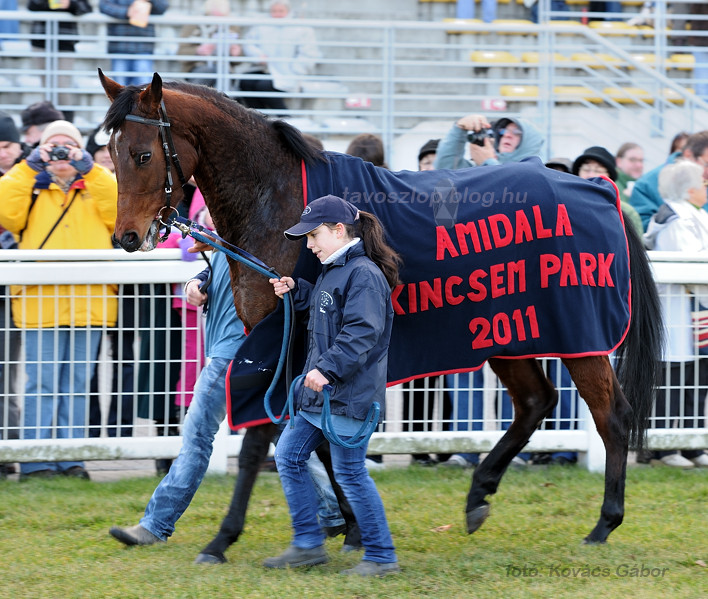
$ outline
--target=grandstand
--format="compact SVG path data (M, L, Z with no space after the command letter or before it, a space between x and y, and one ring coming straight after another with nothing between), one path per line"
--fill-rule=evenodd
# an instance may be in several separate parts
M352 136L367 130L383 136L393 168L414 168L416 149L429 138L442 136L456 117L473 112L489 113L485 106L501 107L505 113L521 114L537 123L548 140L546 154L573 156L589 145L602 144L613 150L626 140L636 141L645 148L649 167L662 161L670 138L678 131L708 128L703 103L692 93L696 78L695 48L685 45L686 30L670 28L680 20L667 21L665 1L657 2L652 24L629 24L638 17L641 2L625 1L619 20L603 20L603 14L587 13L587 3L572 0L569 13L548 13L546 1L540 0L540 19L545 25L533 24L522 0L499 0L496 22L456 19L454 0L391 0L385 3L368 0L347 4L310 0L292 3L299 20L315 29L322 57L315 75L306 80L301 91L287 97L291 120L297 126L322 138L329 149L342 150ZM4 36L0 52L0 108L16 115L28 104L47 97L60 107L74 112L76 124L86 132L102 119L107 104L95 73L98 66L110 75L110 56L106 54L106 24L110 19L96 12L78 18L79 38L75 53L56 52L58 40L56 15L21 11L3 13L0 18L20 21L20 34ZM201 2L180 0L163 16L154 18L157 28L155 67L165 79L185 77L176 53L182 25L202 21L247 27L266 18L267 0L232 0L232 17L201 18ZM225 53L219 60L217 86L235 97L239 75L253 64L246 58L230 58ZM48 20L47 52L31 49L31 22L38 19ZM71 72L57 69L60 57L74 57ZM61 75L71 75L71 88L57 87ZM31 58L38 55L45 59L40 70Z

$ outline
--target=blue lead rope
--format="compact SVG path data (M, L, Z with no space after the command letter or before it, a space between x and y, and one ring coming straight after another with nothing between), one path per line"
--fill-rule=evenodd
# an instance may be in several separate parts
M180 230L183 237L189 235L193 238L223 252L229 257L270 278L281 278L275 269L269 267L256 257L241 249L227 242L213 232L208 230L194 222L183 217L176 217L171 222L163 223L167 226L174 226ZM284 307L284 334L279 358L273 378L264 396L264 408L269 418L273 423L278 424L284 420L287 414L287 404L284 408L283 412L279 418L274 415L270 405L270 401L281 375L287 359L288 348L291 336L292 314L292 299L289 294L287 301L283 301ZM218 245L210 238L201 233L203 232L220 241L223 245Z
M349 449L356 449L366 445L377 426L380 414L380 404L377 402L373 402L361 427L349 440L343 440L336 433L332 422L330 402L331 389L331 385L325 385L322 392L323 398L323 404L321 418L321 429L326 439L331 443ZM289 391L287 403L292 414L294 410L293 406L295 401L294 396L299 389L305 377L304 373L294 379ZM293 417L291 414L291 423Z

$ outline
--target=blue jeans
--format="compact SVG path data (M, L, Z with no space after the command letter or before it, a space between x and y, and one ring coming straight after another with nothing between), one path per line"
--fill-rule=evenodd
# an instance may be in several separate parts
M452 422L449 428L454 431L483 430L484 406L484 382L483 369L457 374L457 389L448 392L452 405ZM457 453L471 464L479 464L479 453ZM445 375L445 387L452 389L455 385L455 375ZM471 411L472 422L471 429L469 423L470 416Z
M150 83L154 69L152 58L140 57L136 58L113 58L111 61L111 67L113 72L127 72L140 73L140 75L129 76L123 75L117 75L112 78L122 85L140 85Z
M693 85L696 95L702 99L708 102L708 51L703 50L697 51L694 51L695 61L695 66L693 74L695 81Z
M140 521L140 525L162 540L166 540L174 531L176 522L189 505L207 470L213 447L213 440L226 414L225 393L226 374L230 360L225 358L212 358L201 372L195 385L193 399L186 416L182 432L183 443L179 453L166 475L155 490L146 508L144 517Z
M55 329L25 329L26 385L24 403L24 422L23 439L82 438L87 436L86 425L88 409L88 386L95 369L101 335L101 330L59 328ZM25 474L48 469L63 471L75 466L84 466L82 461L63 461L54 463L46 462L21 463L21 472Z
M327 471L315 452L313 452L307 462L307 466L315 487L318 499L318 518L321 527L337 527L346 523L342 516L339 508L339 504L331 484Z
M570 420L578 417L578 391L572 388L572 380L569 372L565 366L557 359L553 359L548 361L547 372L548 376L556 387L560 387L559 392L559 401L554 410L550 418L559 420L557 424L551 423L550 429L558 430L565 430L576 429L577 425ZM551 453L552 458L563 457L570 460L577 460L577 453L565 451ZM558 368L560 368L560 382L558 379Z
M294 533L293 545L300 548L309 549L323 545L324 537L317 518L318 501L316 491L306 464L312 452L324 439L322 431L297 414L292 424L285 427L276 446L275 457L284 493L289 506ZM364 560L382 563L391 563L397 560L383 505L375 485L365 466L366 446L356 449L347 449L331 443L332 463L335 477L351 506L361 531L361 539L365 549Z
M481 17L484 23L490 23L496 19L497 11L497 0L481 0ZM474 0L458 0L456 7L456 17L460 19L473 19L475 13Z

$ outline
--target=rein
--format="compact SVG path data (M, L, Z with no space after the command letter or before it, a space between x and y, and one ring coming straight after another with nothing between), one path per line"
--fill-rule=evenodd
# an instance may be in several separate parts
M248 252L230 243L214 232L190 220L180 216L174 217L170 216L165 223L168 233L172 226L178 229L184 238L188 235L194 239L221 251L234 260L269 278L280 278L281 276L273 267L269 267L259 259ZM279 418L275 416L271 408L270 401L284 368L286 372L286 384L289 388L292 377L292 362L289 358L292 351L294 320L292 316L294 311L292 295L288 293L287 300L283 299L284 309L284 327L283 340L277 365L271 382L264 396L264 408L269 418L273 423L278 424L284 420L289 411L291 415L291 427L293 422L292 415L292 406L284 405L282 414Z

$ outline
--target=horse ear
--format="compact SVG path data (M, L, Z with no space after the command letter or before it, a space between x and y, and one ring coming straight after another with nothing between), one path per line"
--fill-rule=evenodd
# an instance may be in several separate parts
M98 73L100 81L109 99L112 103L124 87L118 83L110 78L106 77L100 68L98 68Z
M139 101L146 113L149 114L157 113L162 99L162 80L159 74L155 72L152 81L139 95Z

